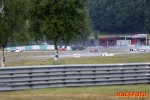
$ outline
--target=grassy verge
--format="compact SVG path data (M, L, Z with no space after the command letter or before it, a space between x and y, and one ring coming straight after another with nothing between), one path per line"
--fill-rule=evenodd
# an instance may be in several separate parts
M51 88L43 89L25 90L14 91L4 92L0 92L0 100L150 100L150 96L149 98L150 92L150 85L148 84L140 84L136 85L123 85L105 86L98 86L86 87L82 87L64 88ZM118 98L116 95L117 92L145 92L149 95L145 98L139 98L135 97L131 98Z
M150 53L141 53L137 54L129 54L123 55L125 54L120 55L116 55L107 57L100 56L94 57L89 57L73 58L74 57L70 58L63 58L60 60L60 64L99 64L116 63L136 63L149 62L150 57ZM47 57L43 58L33 57L33 56L50 55L54 55L54 53L52 52L28 52L14 53L8 52L10 53L5 53L6 57L6 61L5 65L8 66L21 66L38 65L53 65L54 63L54 62L53 58L49 58ZM1 59L1 54L0 57Z
M55 53L53 51L49 52L45 51L42 52L5 52L5 59L6 63L5 61L5 66L22 66L37 65L50 65L54 64L53 59L52 61L48 60L46 59L48 58L38 58L33 56L49 55L53 54L52 55ZM0 57L1 59L1 55L0 53Z
M73 64L71 63L76 64L100 64L115 63L136 63L145 62L149 62L150 60L149 61L150 57L150 53L147 53L143 54L134 54L128 55L130 54L126 55L119 55L107 57L100 56L98 57L87 57L83 59L84 58L64 58L61 62L61 63L68 64Z

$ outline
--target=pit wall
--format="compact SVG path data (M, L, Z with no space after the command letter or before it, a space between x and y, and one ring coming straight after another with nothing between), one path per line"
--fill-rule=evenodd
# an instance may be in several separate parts
M24 51L29 50L54 50L54 45L34 45L32 46L26 46L12 47L6 47L5 50L6 51L17 49L22 50L26 50ZM67 49L65 50L72 50L71 47L72 46L67 46ZM62 48L65 48L65 46L62 46ZM57 46L58 48L61 46Z

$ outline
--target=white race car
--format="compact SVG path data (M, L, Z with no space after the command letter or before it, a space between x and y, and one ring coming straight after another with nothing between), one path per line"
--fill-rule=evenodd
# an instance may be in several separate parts
M146 52L146 49L137 49L137 51L142 52Z
M99 54L102 56L114 56L114 54L111 54L107 52Z
M13 50L10 51L12 52L23 52L23 50L15 49Z

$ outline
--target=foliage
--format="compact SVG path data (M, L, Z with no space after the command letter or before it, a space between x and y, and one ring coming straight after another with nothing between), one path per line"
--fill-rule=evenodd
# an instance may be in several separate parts
M30 23L31 25L30 30L32 34L31 36L37 40L42 36L44 35L45 36L47 40L54 40L56 37L60 39L64 42L67 43L79 36L81 36L84 34L82 33L87 33L87 30L89 30L88 20L87 22L88 16L87 11L85 5L85 3L89 0L60 0L62 1L54 0L32 0L32 4L30 8Z
M97 41L98 37L100 34L99 30L95 30L94 32L94 36Z
M98 30L102 32L117 33L143 33L150 32L150 1L148 0L91 0L87 6L89 11L90 18L92 21L94 25L94 30Z
M3 0L4 2L4 17L0 16L0 30L2 30L0 36L0 44L6 43L11 41L12 43L16 41L14 40L20 40L18 41L17 42L25 41L29 40L27 39L28 37L27 32L24 31L27 30L26 22L28 18L28 14L27 14L29 3L30 0ZM1 1L0 3L1 5Z

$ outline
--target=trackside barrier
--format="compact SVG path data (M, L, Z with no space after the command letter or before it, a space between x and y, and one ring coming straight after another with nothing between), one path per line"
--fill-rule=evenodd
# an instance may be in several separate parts
M33 46L28 46L14 47L8 47L4 49L8 51L16 49L22 50L26 50L24 51L29 50L54 50L54 45L31 45ZM67 46L67 49L65 50L72 50L71 47L72 46ZM56 46L59 48L60 46ZM64 48L66 46L62 46Z
M63 65L43 66L23 67L10 67L0 68L0 91L17 90L24 89L43 88L58 87L62 87L83 86L94 86L107 85L128 84L149 83L150 83L150 63L130 63L128 64L93 64L73 65Z

